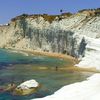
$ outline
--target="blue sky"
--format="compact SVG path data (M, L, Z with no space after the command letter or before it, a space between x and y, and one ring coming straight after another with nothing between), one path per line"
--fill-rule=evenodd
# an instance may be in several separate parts
M18 15L20 15L24 13L31 14L37 14L41 13L42 15L42 13L55 14L59 14L59 10L62 9L66 12L75 12L81 9L90 8L99 8L100 6L100 0L0 0L0 23L3 24L8 22L9 20L10 22L10 19Z

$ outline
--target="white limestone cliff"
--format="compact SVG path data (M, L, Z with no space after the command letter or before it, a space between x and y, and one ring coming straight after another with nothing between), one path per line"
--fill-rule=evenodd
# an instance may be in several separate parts
M87 11L79 12L79 13L68 16L67 14L63 15L63 14L58 16L42 15L24 15L13 18L9 24L8 25L0 26L0 47L3 48L12 48L22 50L22 49L29 50L39 50L44 51L61 53L68 54L75 57L80 58L78 59L83 60L77 65L75 66L86 67L95 67L98 69L100 69L100 65L99 61L100 59L99 55L100 55L99 49L100 31L100 17L97 13L97 11L94 15L95 10L91 11ZM90 59L93 55L94 56L93 59L90 60ZM95 60L95 63L92 62L92 60ZM95 41L95 43L92 42ZM91 45L92 43L92 47Z
M99 100L100 98L100 74L94 74L94 75L88 78L87 79L87 80L80 82L76 82L76 83L65 86L60 89L52 95L42 98L38 99L31 99L34 100Z
M53 19L51 22L51 17L47 15L25 16L27 15L21 16L20 16L12 20L9 24L4 26L0 26L0 47L3 48L7 48L24 49L39 50L51 52L65 53L78 58L81 61L75 66L82 67L90 67L88 68L94 67L100 70L100 10L96 10L98 11L92 10L94 11L83 11L76 14L74 14L68 17L63 15L57 16L56 15L55 19L53 15ZM91 100L99 100L100 96L100 91L99 87L100 83L100 75L96 74L91 77L85 81L66 86L59 90L53 95L46 97L40 100L42 100ZM47 18L48 19L50 20L48 22Z

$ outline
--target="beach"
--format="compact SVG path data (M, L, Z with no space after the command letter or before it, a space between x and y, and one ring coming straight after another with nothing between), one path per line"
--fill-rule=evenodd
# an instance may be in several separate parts
M68 67L68 64L66 68L65 66L60 68L59 69L59 70L63 70L72 71L87 72L100 73L100 71L96 69L96 68L92 66L91 68L86 67L86 66L82 68L76 66L74 66L80 62L77 58L71 56L66 54L57 53L47 52L42 51L30 50L25 50L11 49L12 50L16 50L17 52L21 51L19 52L23 52L23 55L25 53L30 54L44 56L52 57L57 58L59 58L63 60L68 61L68 60L72 62L71 63ZM48 68L44 67L38 67L42 70L48 70Z

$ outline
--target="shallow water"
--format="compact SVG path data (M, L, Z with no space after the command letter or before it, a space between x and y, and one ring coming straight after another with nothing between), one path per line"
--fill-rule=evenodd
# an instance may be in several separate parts
M10 93L6 92L7 93L0 93L0 100L28 100L34 98L38 98L46 96L52 94L59 89L65 85L67 85L75 82L84 80L93 73L83 72L85 73L80 72L72 71L65 70L67 71L60 71L59 68L64 66L68 67L70 64L71 66L71 61L63 61L65 60L49 57L41 56L29 55L31 56L26 56L20 53L20 54L7 51L9 50L0 49L0 86L4 86L12 82L12 80L15 84L19 84L23 81L30 80L30 79L34 79L39 82L42 86L37 92L31 95L23 96L15 96ZM58 66L58 71L56 71L55 67Z

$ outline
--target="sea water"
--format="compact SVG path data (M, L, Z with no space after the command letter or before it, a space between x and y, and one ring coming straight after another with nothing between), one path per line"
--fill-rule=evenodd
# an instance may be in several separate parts
M56 91L65 85L67 85L78 81L82 81L86 79L87 77L91 75L91 73L85 72L70 71L66 70L63 71L59 70L59 68L64 66L71 65L71 61L70 60L66 61L62 59L58 58L49 57L45 56L33 55L29 54L29 56L24 55L24 53L11 52L10 50L0 49L0 86L5 86L10 83L13 82L18 85L24 81L31 80L29 79L34 79L41 84L41 88L35 93L30 95L24 96L13 95L12 93L8 92L1 92L0 95L0 100L29 100L35 98L40 98L49 95L53 94ZM58 67L58 70L56 70L56 67Z

